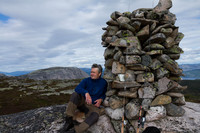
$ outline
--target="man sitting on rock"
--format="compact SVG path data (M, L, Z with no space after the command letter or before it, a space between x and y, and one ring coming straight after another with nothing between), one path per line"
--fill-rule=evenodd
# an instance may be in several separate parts
M68 132L66 133L73 132L82 133L98 120L100 113L100 108L99 108L101 104L105 98L106 97L105 94L107 90L107 83L105 79L101 78L102 70L102 69L101 65L93 64L91 68L91 70L90 77L88 78L83 79L80 83L75 89L75 92L72 94L66 110L66 116L67 114L66 121L66 122L64 126L64 130ZM81 123L78 123L75 119L75 112L78 108L81 112L84 112L86 116L85 120ZM74 125L74 130L68 130L73 127Z

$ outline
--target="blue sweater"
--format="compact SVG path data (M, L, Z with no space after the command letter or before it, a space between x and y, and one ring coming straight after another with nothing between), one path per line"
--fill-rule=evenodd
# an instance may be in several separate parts
M79 85L75 88L75 92L79 93L77 94L82 94L84 97L85 99L85 93L89 93L92 99L92 104L96 104L93 102L97 100L97 99L101 99L104 100L106 96L105 95L105 94L107 90L107 84L106 80L102 78L97 79L93 80L95 79L91 79L91 77L87 78L86 78L81 81Z

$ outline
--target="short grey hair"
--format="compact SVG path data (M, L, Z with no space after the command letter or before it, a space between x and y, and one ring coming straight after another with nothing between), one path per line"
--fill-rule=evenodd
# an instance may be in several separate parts
M98 68L98 72L101 73L102 73L102 66L99 64L93 64L91 68Z

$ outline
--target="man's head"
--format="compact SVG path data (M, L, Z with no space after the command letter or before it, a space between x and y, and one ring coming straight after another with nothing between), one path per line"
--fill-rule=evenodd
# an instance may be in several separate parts
M90 75L92 79L97 79L101 76L102 72L102 68L101 65L95 64L93 64L91 68L91 72Z

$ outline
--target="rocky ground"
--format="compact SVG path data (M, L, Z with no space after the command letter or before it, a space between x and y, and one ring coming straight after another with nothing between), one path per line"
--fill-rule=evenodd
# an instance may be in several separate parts
M0 132L5 133L3 132L10 133L16 132L19 133L57 133L63 127L64 123L64 114L66 107L66 105L55 105L57 106L44 107L36 109L18 113L9 115L4 115L0 116ZM170 117L168 116L162 120L145 123L145 127L150 126L155 126L161 129L162 129L162 133L199 133L200 131L200 104L188 102L185 103L187 104L183 106L183 107L186 111L183 117ZM115 125L114 129L112 125L110 119L107 115L103 114L99 119L97 123L88 129L87 133L113 133L120 132L120 130L116 130L117 128L120 129L121 125ZM137 128L137 121L136 121L132 124L136 126ZM135 132L134 128L131 132Z

